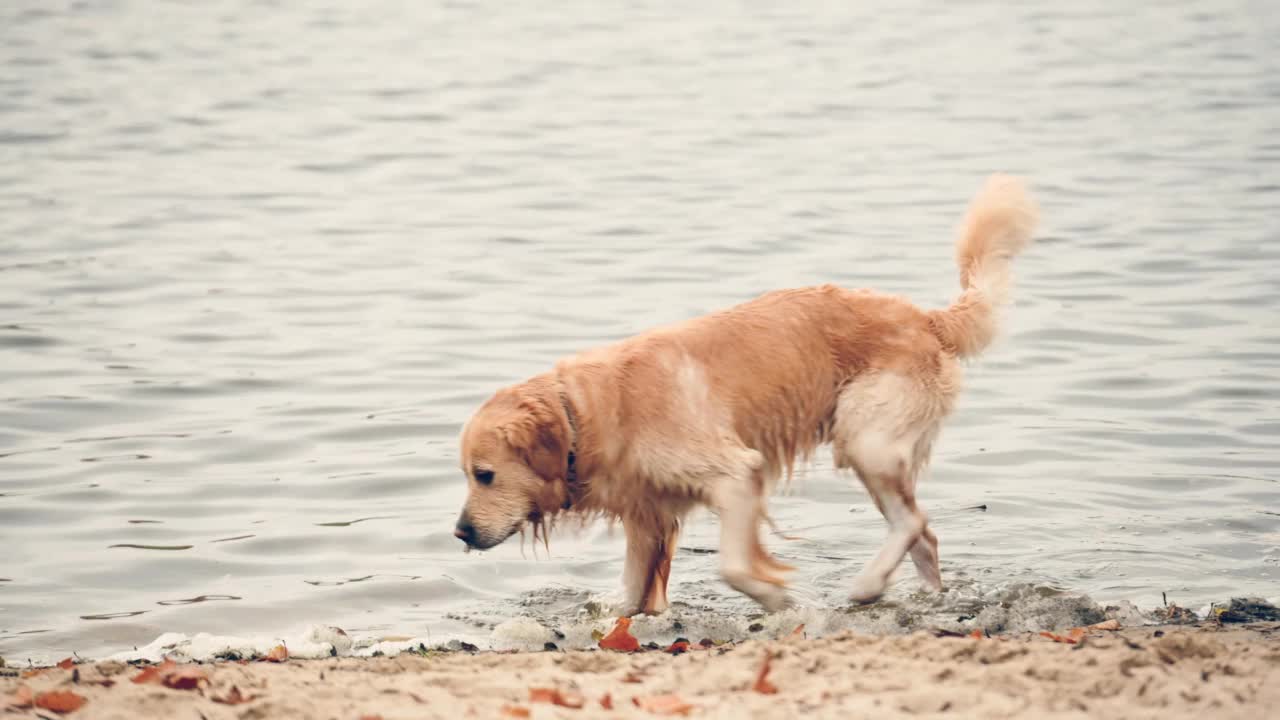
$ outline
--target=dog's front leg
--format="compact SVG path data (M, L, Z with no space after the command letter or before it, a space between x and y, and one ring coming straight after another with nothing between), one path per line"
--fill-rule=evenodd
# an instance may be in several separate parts
M679 530L673 525L665 528L657 526L653 523L636 520L623 520L627 543L623 582L624 590L624 610L627 615L638 613L658 614L668 609L667 589L672 558L674 553Z
M721 527L720 550L722 576L732 587L754 599L769 612L775 612L788 606L790 602L781 580L769 574L768 559L760 543L759 528L761 519L760 486L752 477L724 476L715 480L710 489L711 504L719 517ZM776 569L782 569L786 566L772 565Z

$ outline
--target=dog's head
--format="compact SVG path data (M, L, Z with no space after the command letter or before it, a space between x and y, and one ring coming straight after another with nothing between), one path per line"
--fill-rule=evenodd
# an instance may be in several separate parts
M476 411L462 431L460 466L468 481L468 494L454 532L469 548L488 549L501 543L530 522L537 524L566 506L569 496L567 479L572 429L556 383L544 376L498 391Z

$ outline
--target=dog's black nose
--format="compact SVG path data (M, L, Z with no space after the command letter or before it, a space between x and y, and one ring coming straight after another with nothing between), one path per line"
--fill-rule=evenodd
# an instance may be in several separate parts
M460 519L455 527L454 535L468 545L473 545L475 541L475 528L467 519Z

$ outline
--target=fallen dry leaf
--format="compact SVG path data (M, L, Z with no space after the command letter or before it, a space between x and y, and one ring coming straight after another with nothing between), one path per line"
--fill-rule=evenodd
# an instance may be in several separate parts
M522 718L529 718L531 715L531 711L527 708L521 706L509 705L504 705L501 710L502 714L509 717Z
M1070 644L1077 644L1077 640L1070 637L1060 635L1046 631L1042 631L1040 635L1056 642Z
M288 659L289 655L287 648L283 645L277 645L266 654L263 659L269 662L279 663L284 662Z
M28 670L21 672L21 678L27 679L41 675L47 672L48 668L35 668L37 669Z
M237 705L252 702L256 697L244 694L239 690L238 686L233 685L227 693L223 696L213 695L210 698L213 702L228 705Z
M803 636L805 629L805 624L799 624L790 634L791 637Z
M689 651L690 648L689 641L681 639L676 641L664 651L670 654L677 655Z
M145 684L159 681L160 671L156 665L145 668L132 678L131 682L135 684Z
M208 681L208 675L202 668L193 665L181 667L171 659L167 659L160 664L147 667L130 680L135 684L161 684L172 689L185 690L191 690L199 688Z
M984 634L981 629L974 629L969 635L970 638L975 639L984 639Z
M166 659L162 664L149 666L131 679L131 682L135 684L158 683L160 682L164 674L173 670L177 665L173 660Z
M69 657L57 663L56 667L65 670L69 670L73 668L75 664L73 658Z
M691 712L694 706L682 700L678 695L671 694L633 698L633 704L642 710L656 715L686 715Z
M755 692L763 694L776 694L778 689L767 677L771 668L772 654L766 653L762 664L758 672L752 688Z
M32 706L33 702L33 693L30 687L23 685L18 687L12 696L8 699L7 704L16 708L28 708Z
M628 631L631 624L631 618L621 617L617 622L613 629L597 643L601 649L623 652L636 652L640 646L638 640Z
M60 714L64 714L74 712L84 705L86 701L84 697L70 691L51 691L36 695L34 702L35 706L44 709Z
M531 687L529 690L529 698L530 702L534 702L553 703L557 691L553 688L535 688Z
M1082 627L1074 627L1069 630L1068 636L1074 640L1078 641L1092 631L1117 631L1121 629L1120 623L1114 619L1109 620Z
M203 684L208 683L208 675L204 670L196 666L183 666L164 673L161 677L162 684L167 687L178 690L191 690L199 688Z
M580 694L573 691L562 691L556 688L529 688L529 702L539 702L552 704L573 709L581 709L585 704L585 698Z
M613 703L612 698L610 693L607 693L601 697L599 701L601 707L606 710L613 710Z

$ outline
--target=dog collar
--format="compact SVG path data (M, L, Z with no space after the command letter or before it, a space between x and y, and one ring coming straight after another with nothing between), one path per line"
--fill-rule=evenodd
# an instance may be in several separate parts
M569 426L571 435L567 457L566 483L569 488L562 509L567 511L572 505L572 501L577 489L576 452L576 445L578 434L575 412L562 385L559 395L560 400L565 411Z

